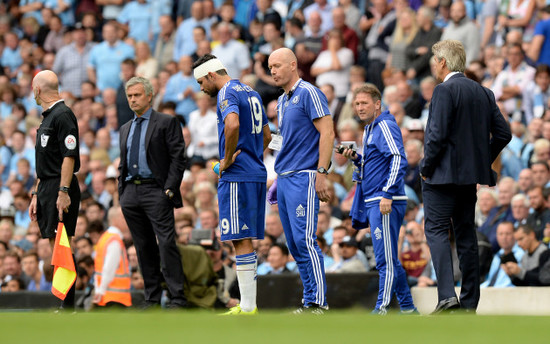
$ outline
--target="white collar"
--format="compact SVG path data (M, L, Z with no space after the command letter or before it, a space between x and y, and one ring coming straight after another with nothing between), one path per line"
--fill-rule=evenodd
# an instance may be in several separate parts
M446 77L445 77L443 82L445 82L451 78L453 76L457 74L459 74L459 72L450 72L449 75L448 73Z
M54 107L57 103L62 102L65 100L63 99L59 99L59 100L52 104L47 110L49 110Z

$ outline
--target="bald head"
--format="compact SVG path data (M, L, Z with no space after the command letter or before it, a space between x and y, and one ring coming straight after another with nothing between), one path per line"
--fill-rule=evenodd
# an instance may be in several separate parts
M33 85L41 88L41 92L58 92L58 79L55 73L49 70L45 70L38 73L35 77L33 81Z
M60 99L58 88L59 88L59 83L56 74L49 70L45 70L38 73L34 78L32 83L32 87L36 103L41 106L42 106L45 111L52 104Z
M294 53L289 48L281 48L274 51L270 56L268 62L268 66L276 86L281 87L287 92L290 91L299 78L297 66L297 59Z
M297 59L294 53L291 49L285 47L275 50L270 56L270 60L272 57L278 59L286 63L297 62Z

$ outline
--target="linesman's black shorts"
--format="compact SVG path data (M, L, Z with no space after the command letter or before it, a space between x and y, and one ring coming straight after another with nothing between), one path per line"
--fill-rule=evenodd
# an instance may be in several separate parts
M40 180L37 192L37 218L42 238L55 238L57 227L59 222L57 206L56 205L60 184L60 178L53 178L55 179ZM68 236L74 236L79 208L81 195L77 179L74 175L70 186L69 195L71 202L68 213L63 213L63 220L66 230Z

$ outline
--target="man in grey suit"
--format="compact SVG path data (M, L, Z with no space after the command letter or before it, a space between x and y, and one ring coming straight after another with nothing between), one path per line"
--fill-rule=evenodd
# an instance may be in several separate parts
M434 313L460 308L471 311L477 309L480 293L480 279L478 249L474 221L474 212L476 200L476 184L482 184L492 186L496 185L496 174L491 168L491 164L511 139L511 133L507 122L499 111L492 92L464 76L466 56L463 44L455 40L445 40L435 44L432 49L435 59L435 75L442 83L435 88L429 110L429 115L425 135L425 149L424 158L421 168L425 217L425 232L430 249L438 283L438 304ZM456 240L456 246L462 274L462 285L459 303L454 290L454 285L450 238L453 233Z
M184 307L188 304L182 289L185 281L180 255L175 243L174 208L182 207L182 197L179 190L185 167L185 147L181 127L176 117L159 113L151 109L153 88L149 80L141 77L134 77L127 82L125 87L129 105L135 115L133 119L120 128L120 138L119 193L122 210L131 232L145 284L145 307L160 305L162 291L161 286L162 279L166 282L170 296L170 302L168 306L172 308Z

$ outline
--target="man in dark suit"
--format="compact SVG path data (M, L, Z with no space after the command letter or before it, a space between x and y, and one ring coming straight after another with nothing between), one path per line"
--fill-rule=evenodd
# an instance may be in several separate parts
M435 88L429 110L429 117L426 129L424 159L421 169L425 217L425 232L430 249L438 283L438 304L434 313L459 308L476 311L480 296L480 280L478 250L474 221L474 211L476 200L476 184L494 186L496 182L496 175L491 168L491 164L511 139L511 134L508 124L497 107L493 93L463 75L466 57L462 43L454 40L445 40L437 43L431 48L435 58L435 75L442 83ZM462 285L459 302L454 290L453 270L449 237L451 229L454 233L462 278Z
M119 193L122 210L130 229L137 252L139 263L144 280L146 307L160 304L162 291L161 284L164 277L171 299L169 307L183 307L188 304L183 293L184 277L180 254L176 246L173 207L179 208L183 206L179 187L183 176L185 161L184 156L185 146L180 124L175 117L158 113L151 108L153 89L149 80L139 77L133 77L126 84L126 93L129 105L135 115L133 119L120 128L120 138Z

